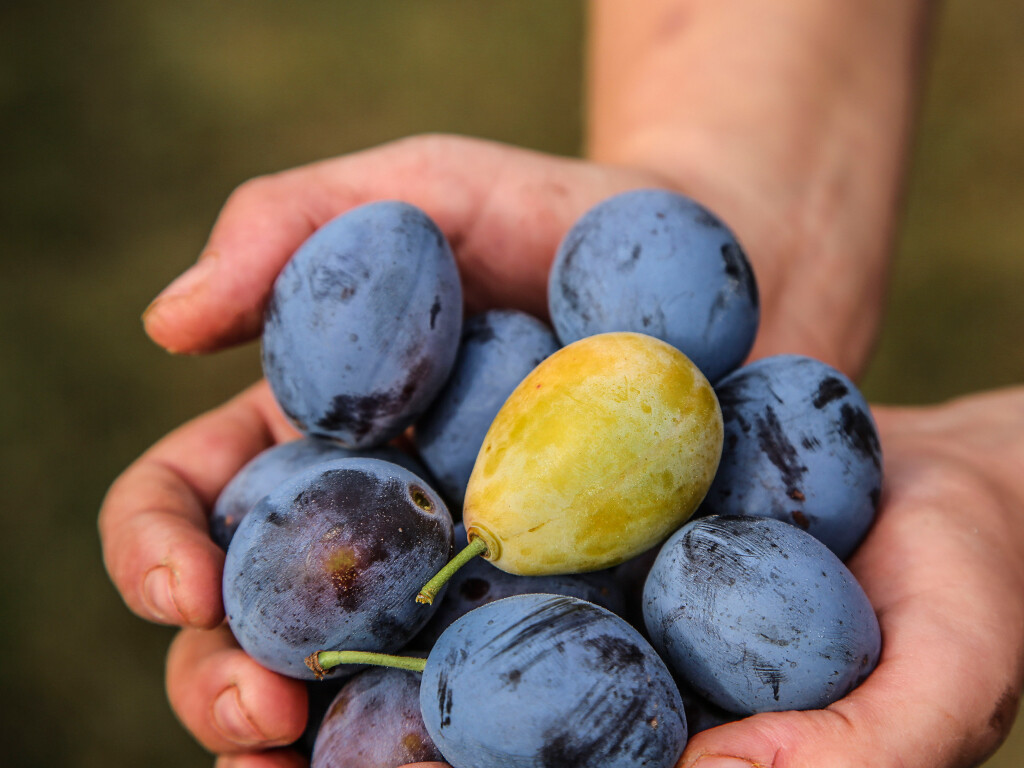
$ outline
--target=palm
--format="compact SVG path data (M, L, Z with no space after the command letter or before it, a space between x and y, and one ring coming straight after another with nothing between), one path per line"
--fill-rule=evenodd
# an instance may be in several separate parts
M1013 720L1020 682L1019 658L1024 642L1024 620L1019 600L1024 583L1019 557L1019 533L1010 534L1014 511L989 476L993 459L991 435L1002 434L1005 443L999 452L1005 462L1024 460L1017 437L1024 419L1024 394L979 397L939 409L877 409L886 461L886 486L877 523L849 564L875 605L883 632L883 655L875 672L856 691L822 711L760 715L701 734L690 743L683 766L702 754L743 755L775 768L862 765L890 766L967 766L990 753L1003 740ZM877 729L877 723L899 713L899 733ZM879 734L877 743L863 743L865 734Z

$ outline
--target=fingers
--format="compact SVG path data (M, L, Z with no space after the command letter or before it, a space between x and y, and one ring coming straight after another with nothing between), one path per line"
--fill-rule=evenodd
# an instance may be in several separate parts
M307 715L306 687L300 682L275 674L257 664L240 649L225 625L212 630L185 629L179 633L172 644L167 660L167 689L173 710L183 724L204 747L221 755L216 764L217 768L304 768L309 764L297 751L277 748L290 744L302 736ZM403 768L450 768L442 762L412 764Z
M221 488L255 454L277 441L297 435L278 410L265 383L260 383L221 407L194 420L164 438L129 467L113 484L101 508L99 526L105 564L112 579L128 606L141 617L163 623L201 627L214 627L222 620L221 579L224 553L209 537L208 512Z
M939 766L949 768L976 764L998 746L1012 724L1021 685L1020 657L1024 624L1015 569L1006 566L1016 555L999 541L1006 536L995 524L982 531L997 516L998 499L987 496L974 478L951 465L919 464L890 442L890 488L877 524L851 565L875 605L883 633L883 654L878 668L858 689L825 710L764 714L706 731L693 738L680 765L686 768L722 768L754 765L765 768L790 768L874 766L912 768Z
M172 643L167 660L166 679L168 695L174 711L183 724L204 747L217 753L263 750L292 743L302 735L307 715L306 691L302 683L271 672L254 661L238 646L225 624L212 630L185 629L180 632ZM267 768L296 764L288 753L275 753L265 757Z
M303 240L326 221L357 205L380 199L402 199L425 210L447 235L459 260L468 307L514 306L544 317L547 274L557 243L572 221L596 200L641 182L624 172L620 176L573 160L559 159L490 142L445 136L421 136L247 182L237 189L224 206L200 260L157 298L144 315L145 328L155 342L174 352L204 352L256 336L260 329L263 309L276 275Z

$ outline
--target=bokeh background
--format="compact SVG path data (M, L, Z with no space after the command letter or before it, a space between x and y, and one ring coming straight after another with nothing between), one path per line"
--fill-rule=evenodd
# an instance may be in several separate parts
M211 760L176 724L162 692L162 658L172 632L134 619L116 596L102 569L94 518L107 484L141 450L181 421L223 400L260 375L255 345L209 358L175 358L159 350L143 336L138 316L154 294L198 256L214 216L233 186L250 177L423 131L448 131L482 136L557 153L579 153L584 9L580 2L533 0L401 2L236 0L230 3L140 0L6 0L0 7L0 368L2 507L0 511L0 729L4 764L24 766L203 766ZM1014 0L950 0L943 5L924 104L885 330L864 387L873 401L934 402L969 391L1024 382L1024 5ZM1024 723L1016 731L988 768L1017 768L1024 763Z

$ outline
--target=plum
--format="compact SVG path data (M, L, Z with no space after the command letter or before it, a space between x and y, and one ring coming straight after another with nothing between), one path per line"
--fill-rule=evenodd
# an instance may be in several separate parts
M375 459L349 458L320 463L277 486L243 519L228 549L224 567L223 598L230 627L242 648L259 663L277 672L299 678L311 678L303 657L324 646L342 646L386 652L401 649L423 626L431 616L414 602L417 587L449 559L453 545L453 523L441 498L418 477L402 467Z
M362 448L380 445L408 428L438 394L453 367L462 325L462 291L452 251L437 225L421 210L400 201L381 201L357 207L327 223L302 244L278 276L266 308L262 344L262 366L278 403L299 430L307 434L333 438L348 447Z
M421 670L420 708L427 731L450 765L481 768L672 768L685 748L687 729L682 699L666 665L639 632L610 611L577 598L540 593L508 597L471 610L445 630L425 660L394 658L379 661ZM373 662L372 654L320 651L306 661L319 674L338 664Z
M400 669L378 667L362 671L346 682L331 704L317 734L312 753L311 768L391 768L421 761L440 761L444 759L426 731L420 710L419 699L420 678L416 673Z
M576 222L560 243L549 277L549 310L557 334L563 345L600 332L631 331L652 335L680 349L714 382L741 364L752 347L759 323L759 299L754 273L735 235L710 211L683 195L660 189L642 189L621 193L594 206Z
M613 567L657 544L687 520L707 492L719 460L722 437L721 415L714 391L697 367L673 346L652 337L635 333L608 333L582 339L553 353L522 381L502 407L487 434L469 482L463 512L470 542L446 571L424 587L417 599L429 603L432 589L467 558L480 554L500 569L522 575L573 573Z
M875 519L882 483L882 455L878 436L867 402L852 382L838 370L813 358L796 355L777 355L743 366L715 385L724 420L725 441L718 471L699 514L767 516L797 525L826 544L842 559L846 559L863 539Z
M644 593L644 616L651 641L678 675L701 696L725 710L743 715L769 711L822 708L851 692L874 668L879 658L881 641L878 620L861 586L840 560L823 544L799 528L771 518L714 516L690 521L665 543L648 577Z
M545 595L520 595L490 603L461 617L439 639L428 659L420 689L421 709L428 732L452 765L479 768L546 768L553 766L616 768L673 766L684 748L687 736L683 704L668 669L643 637L623 620L604 609L573 597Z
M556 337L544 323L525 313L513 310L492 310L470 317L464 326L460 348L451 377L440 394L415 426L415 441L423 462L428 466L441 492L450 503L461 507L472 468L490 424L507 398L526 375L559 347Z
M380 459L402 466L423 478L427 477L426 470L411 456L392 446L384 446L374 449L351 450L329 440L311 437L283 443L264 450L245 465L221 491L213 508L210 521L211 536L225 551L241 520L259 500L279 484L300 471L321 462L340 458L359 457Z

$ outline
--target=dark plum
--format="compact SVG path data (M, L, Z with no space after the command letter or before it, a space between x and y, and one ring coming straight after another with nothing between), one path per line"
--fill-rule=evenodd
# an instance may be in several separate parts
M359 673L346 683L334 699L321 725L313 748L311 768L396 768L405 764L426 761L440 761L444 759L426 731L419 705L420 676L414 672L390 668L372 668Z
M610 569L579 574L536 576L523 576L504 572L479 559L474 559L458 570L447 584L447 591L430 621L411 643L410 647L430 649L443 631L457 619L482 605L513 595L539 593L573 596L601 606L621 616L625 614L627 601L623 590ZM465 528L461 523L455 526L455 545L457 550L468 545Z
M384 443L411 425L439 392L451 370L457 352L463 315L462 292L454 257L441 231L422 211L404 202L382 201L357 207L327 223L302 244L278 276L266 309L262 345L263 369L279 404L296 426L306 434L330 437L349 447L369 447Z
M666 190L644 189L621 193L594 206L577 221L560 243L549 279L549 310L558 338L566 345L583 337L610 331L632 331L654 336L675 346L695 363L712 383L741 364L751 348L759 325L759 299L753 271L733 233L711 212L687 197Z
M453 524L441 498L416 475L394 464L373 459L349 458L318 464L279 485L253 508L238 528L226 555L223 587L225 610L233 633L244 650L261 664L282 674L302 678L313 677L302 661L312 652L323 647L343 647L390 652L400 649L421 629L432 614L413 599L420 585L450 558L453 546Z
M395 447L385 446L374 449L352 450L332 441L319 438L303 438L274 446L263 451L246 464L221 491L213 508L210 523L212 539L226 550L242 519L260 499L288 478L315 464L334 459L354 457L375 458L397 464L422 477L426 477L426 470L412 457Z
M652 643L673 668L699 695L727 711L745 715L759 712L822 708L846 695L874 669L880 654L880 632L876 616L862 588L841 561L819 541L798 528L771 518L713 516L689 522L665 543L649 575L644 594L644 615Z
M421 457L432 473L442 494L453 504L461 506L470 474L487 431L502 404L526 375L560 346L550 327L530 315L513 310L492 310L469 318L465 324L457 359L451 376L441 393L416 425L415 440Z
M882 484L882 455L878 436L867 402L847 376L821 361L799 355L780 355L756 361L733 372L715 386L722 410L725 432L723 455L715 478L699 514L747 515L771 517L799 526L823 542L842 559L849 557L874 522Z
M687 735L682 700L667 668L645 639L626 622L605 609L572 597L534 594L511 597L482 606L460 618L443 633L428 657L420 689L421 709L428 732L451 765L478 768L550 768L561 765L576 768L671 768L682 753Z

